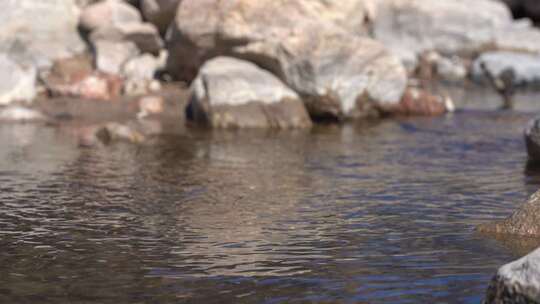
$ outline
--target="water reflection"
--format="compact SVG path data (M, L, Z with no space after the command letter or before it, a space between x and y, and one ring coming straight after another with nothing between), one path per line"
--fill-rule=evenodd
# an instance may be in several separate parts
M508 215L539 184L523 171L526 158L520 130L531 115L471 112L440 118L408 119L334 127L318 127L311 131L285 132L238 131L234 132L189 132L157 139L154 145L131 146L122 144L83 150L53 129L0 126L1 155L0 230L0 302L81 303L119 303L174 302L213 303L337 302L404 303L433 302L478 303L495 268L521 253L517 247L475 234L472 229L477 224ZM28 140L16 141L16 132L29 132Z

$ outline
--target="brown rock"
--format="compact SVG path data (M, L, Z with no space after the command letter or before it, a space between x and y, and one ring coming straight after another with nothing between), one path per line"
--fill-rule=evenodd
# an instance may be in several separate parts
M416 88L408 88L402 98L398 105L383 107L381 109L383 113L391 115L420 116L435 116L443 114L449 111L448 105L448 101L445 101L442 97L434 95L424 90Z
M483 224L477 227L478 232L488 233L505 234L528 236L540 236L540 191L538 191L529 198L529 200L510 216L504 220L491 223Z

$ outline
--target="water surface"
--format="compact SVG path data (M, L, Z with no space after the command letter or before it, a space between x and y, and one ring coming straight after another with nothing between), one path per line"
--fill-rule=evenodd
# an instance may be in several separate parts
M417 118L333 127L318 127L311 131L264 132L260 131L218 132L193 131L153 139L151 144L138 146L123 144L97 148L78 148L73 139L56 129L30 125L0 125L0 303L435 303L479 303L495 269L520 254L512 246L474 233L475 225L506 216L539 186L540 177L525 167L526 157L521 131L531 114L471 111L439 118Z

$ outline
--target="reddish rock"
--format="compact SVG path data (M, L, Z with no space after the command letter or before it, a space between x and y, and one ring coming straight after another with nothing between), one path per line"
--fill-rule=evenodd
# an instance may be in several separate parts
M396 105L382 109L383 113L391 115L418 116L437 116L453 110L453 104L449 99L434 95L422 89L416 88L408 88L404 94L400 102Z
M84 56L80 56L72 58L60 60L54 63L50 73L42 78L50 95L56 97L60 96L100 100L109 100L119 97L122 91L123 85L123 80L118 76L96 71L93 70L90 59Z

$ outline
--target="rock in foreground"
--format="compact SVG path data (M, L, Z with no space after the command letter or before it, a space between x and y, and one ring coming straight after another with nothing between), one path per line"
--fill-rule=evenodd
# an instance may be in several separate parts
M201 68L199 74L192 84L190 103L191 118L215 128L249 128L253 127L264 128L296 128L307 127L311 125L311 121L303 104L295 92L288 88L278 79L270 73L247 61L226 57L217 57L204 64Z
M526 236L540 236L540 191L538 191L529 198L529 200L508 218L498 222L480 225L477 229L478 231L487 233L508 234Z
M524 133L528 156L530 161L535 162L540 161L540 118L537 118L530 121L527 126Z
M536 304L540 303L540 249L537 249L528 255L520 259L505 265L500 268L495 276L492 280L488 288L484 302L486 304Z

